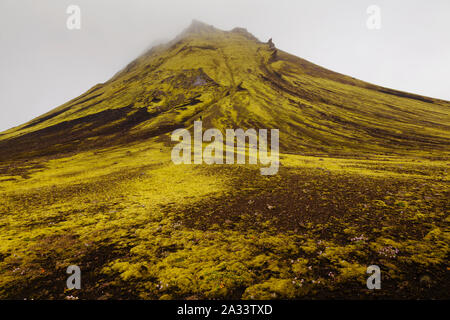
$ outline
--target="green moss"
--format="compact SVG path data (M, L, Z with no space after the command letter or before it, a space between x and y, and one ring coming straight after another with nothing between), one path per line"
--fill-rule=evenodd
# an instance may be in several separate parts
M272 278L264 282L247 288L244 294L243 298L246 299L266 300L273 299L291 299L295 297L297 289L292 280L286 279L280 279Z
M142 56L109 81L47 114L48 118L9 130L0 137L0 145L9 144L0 164L0 298L64 298L65 267L79 263L85 276L81 298L210 299L282 299L323 297L360 298L368 264L379 264L388 275L383 281L395 288L408 280L414 287L381 294L404 298L423 291L415 281L421 273L429 273L440 282L448 260L449 235L448 198L449 193L448 156L448 102L427 101L381 92L381 88L331 72L278 50L276 60L267 45L239 33L219 32L213 36L191 35L180 42L156 48ZM171 146L168 127L190 127L200 116L206 128L280 128L280 172L274 177L261 177L257 166L174 166L170 158ZM42 146L48 140L44 134L29 145L21 145L22 137L75 120L131 105L122 118L97 126L87 120L57 134L58 138L47 147ZM85 129L90 128L88 137L69 142L57 140ZM152 115L135 125L124 129L124 122L133 120L142 109ZM13 151L20 145L24 148L23 161ZM203 85L194 85L199 76Z

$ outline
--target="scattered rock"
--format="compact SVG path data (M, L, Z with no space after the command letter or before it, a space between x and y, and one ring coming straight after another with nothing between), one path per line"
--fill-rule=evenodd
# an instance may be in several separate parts
M193 84L193 86L202 86L207 84L207 81L202 78L201 76L197 76Z

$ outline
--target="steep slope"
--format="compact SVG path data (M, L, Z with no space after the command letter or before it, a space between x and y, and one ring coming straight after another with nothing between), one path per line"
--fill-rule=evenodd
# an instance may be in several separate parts
M104 84L98 84L83 95L28 123L3 133L0 140L1 158L28 157L34 154L47 155L127 142L157 136L167 142L167 133L179 127L189 128L196 119L202 118L205 128L280 128L281 151L289 153L366 154L366 153L431 155L436 152L441 156L449 153L450 125L450 103L375 86L325 69L277 49L269 43L262 43L244 29L236 28L228 33L196 21L171 43L152 48Z

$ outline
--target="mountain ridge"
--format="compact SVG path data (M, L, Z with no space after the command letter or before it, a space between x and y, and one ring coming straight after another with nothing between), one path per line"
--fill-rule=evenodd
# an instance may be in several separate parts
M179 127L190 128L194 120L201 116L206 127L227 128L279 128L281 148L284 152L339 154L354 154L387 153L405 154L425 151L429 156L435 152L448 154L450 102L378 86L326 69L280 50L270 43L261 42L244 28L223 31L194 19L191 25L172 41L152 48L134 60L104 83L96 85L80 96L22 125L3 132L0 136L0 148L9 150L7 155L1 153L0 158L26 157L39 143L42 154L53 154L78 149L75 144L89 148L112 142L123 143L124 134L130 136L126 141L159 136L164 141L168 141L167 133Z

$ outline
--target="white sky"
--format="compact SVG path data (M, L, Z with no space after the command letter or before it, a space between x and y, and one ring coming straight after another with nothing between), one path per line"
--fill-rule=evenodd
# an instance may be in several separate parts
M97 83L104 82L158 40L172 38L189 25L193 18L226 30L239 26L244 27L264 42L271 36L277 47L325 67L379 85L442 99L450 100L450 0L419 0L276 0L49 0L0 0L0 131L21 124L54 108L81 94ZM68 30L66 8L72 4L81 6L81 30ZM369 30L366 26L368 5L378 5L381 9L381 30Z

